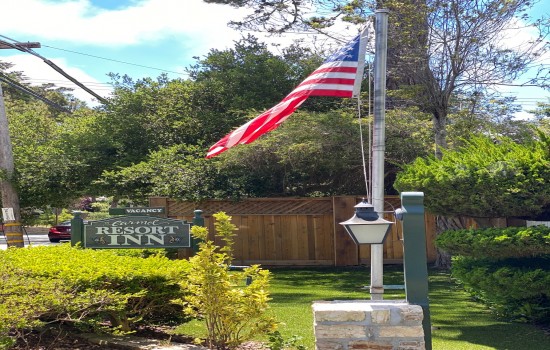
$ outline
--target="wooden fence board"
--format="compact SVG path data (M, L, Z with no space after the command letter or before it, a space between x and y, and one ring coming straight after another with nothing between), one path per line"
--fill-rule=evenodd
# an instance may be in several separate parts
M323 215L321 223L322 226L321 231L323 234L323 246L325 247L323 251L324 253L321 258L319 255L319 259L330 259L333 261L335 260L334 251L335 253L334 244L334 240L333 238L334 234L333 227L332 216L327 215Z
M274 223L275 243L276 255L275 259L278 261L282 261L283 259L283 234L281 220L281 216L274 216Z
M354 207L357 203L355 197L333 197L333 215L334 219L333 223L334 231L334 238L335 260L334 262L336 266L357 265L359 262L358 248L343 227L339 223L347 220L353 216L354 211Z
M274 221L274 217L271 215L265 216L262 223L263 227L263 232L264 260L276 260L276 247L275 242Z
M236 226L239 228L235 233L236 233L234 240L233 252L235 257L241 257L245 254L243 250L243 245L244 235L240 233L241 229L240 228L242 225L242 220L241 216L235 216L237 217L232 217L231 222ZM232 264L237 264L241 265L241 262L236 259L235 260ZM214 231L209 229L209 234L214 233L212 232Z

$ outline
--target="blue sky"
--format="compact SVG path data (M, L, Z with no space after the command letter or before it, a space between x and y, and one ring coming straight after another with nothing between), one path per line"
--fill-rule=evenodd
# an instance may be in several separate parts
M247 11L219 5L207 4L199 0L0 0L1 17L0 24L0 35L19 41L35 41L43 44L36 52L52 61L100 95L107 96L110 92L108 72L127 74L135 79L146 77L156 77L164 71L170 78L185 77L184 68L195 62L193 56L205 56L211 48L224 49L233 47L233 41L240 39L241 34L227 27L227 21L241 18ZM33 84L50 82L60 86L75 87L72 83L64 82L62 77L37 57L14 50L0 50L0 60L7 61L15 64L14 70L23 71ZM517 95L525 109L533 109L537 101L547 102L550 93L537 88L503 89L508 94ZM294 38L313 39L309 36L289 34L279 38L267 38L261 33L252 33L263 40L288 45ZM534 9L538 13L550 14L550 2L544 0ZM74 93L78 97L90 102L92 97L76 87ZM550 59L546 57L546 63L550 65Z

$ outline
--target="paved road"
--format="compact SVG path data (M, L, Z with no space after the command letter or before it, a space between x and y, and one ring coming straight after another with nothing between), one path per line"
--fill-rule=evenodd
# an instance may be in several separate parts
M34 232L38 230L27 230L28 234L24 234L24 243L26 247L31 244L35 246L48 245L54 245L59 243L50 243L47 234L47 228L44 232ZM5 237L1 231L0 233L0 249L6 249L7 247Z

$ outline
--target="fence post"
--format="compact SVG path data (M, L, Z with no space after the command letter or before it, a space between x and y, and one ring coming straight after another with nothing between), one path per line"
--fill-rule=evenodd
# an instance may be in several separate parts
M152 207L164 207L165 209L164 217L169 217L169 214L172 214L170 213L168 213L168 198L166 197L150 197L149 200L149 206Z
M80 242L84 247L83 236L83 220L81 216L82 213L77 211L78 212L74 212L74 216L72 220L71 221L71 245L74 246L78 244Z

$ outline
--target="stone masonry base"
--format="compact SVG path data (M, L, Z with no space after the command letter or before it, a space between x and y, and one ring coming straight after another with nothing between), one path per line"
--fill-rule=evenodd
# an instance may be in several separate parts
M422 326L423 312L421 306L409 304L405 301L335 301L329 302L321 301L313 303L315 337L317 350L425 350L424 335Z

